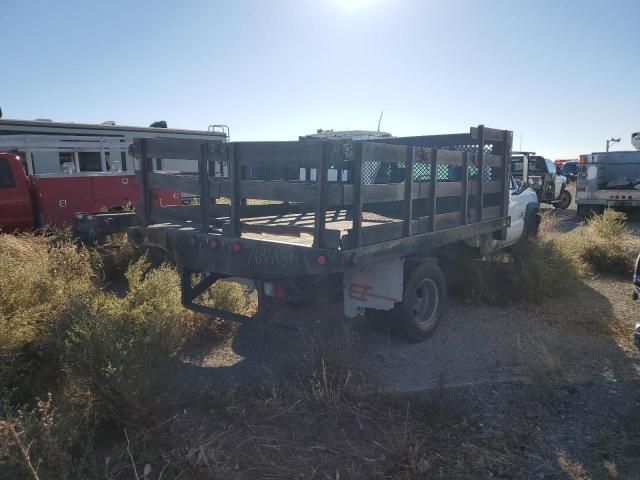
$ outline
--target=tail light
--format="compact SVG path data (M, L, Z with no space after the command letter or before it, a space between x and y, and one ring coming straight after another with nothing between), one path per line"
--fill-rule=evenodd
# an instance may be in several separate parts
M240 253L241 249L241 245L239 242L235 242L232 246L232 252L235 253Z
M581 164L585 164L587 161L587 156L585 155L580 155L579 158L579 163Z
M287 296L287 293L285 288L281 286L276 286L275 291L275 299L278 300L283 301L281 300L286 300Z

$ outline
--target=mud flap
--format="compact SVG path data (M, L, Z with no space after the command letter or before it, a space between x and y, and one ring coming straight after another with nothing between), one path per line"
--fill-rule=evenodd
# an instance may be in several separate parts
M346 317L353 318L357 316L360 309L367 308L381 310L389 310L393 308L395 303L403 300L403 278L404 258L382 261L359 270L349 271L344 274L343 284L344 312Z

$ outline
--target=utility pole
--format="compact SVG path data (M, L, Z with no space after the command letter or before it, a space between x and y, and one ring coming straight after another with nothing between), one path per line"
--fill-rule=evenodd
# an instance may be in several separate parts
M621 141L621 138L612 138L606 141L606 152L609 152L610 146L610 144L617 143Z

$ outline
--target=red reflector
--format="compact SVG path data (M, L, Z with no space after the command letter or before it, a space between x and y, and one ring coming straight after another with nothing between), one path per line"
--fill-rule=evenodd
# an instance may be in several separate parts
M320 255L319 257L318 255L317 261L319 265L325 265L327 261L326 257L324 255Z
M212 249L214 249L218 247L218 242L216 239L212 239L209 244Z
M241 244L238 242L237 242L232 245L232 251L235 253L239 253L241 250Z
M287 295L286 292L285 288L281 287L276 287L275 296L276 299L279 300L285 300Z
M191 245L194 246L196 245L197 241L195 237L191 237L190 242Z

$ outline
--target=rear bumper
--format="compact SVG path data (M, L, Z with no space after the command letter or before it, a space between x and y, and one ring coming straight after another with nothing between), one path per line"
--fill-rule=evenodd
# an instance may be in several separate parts
M339 272L343 269L340 251L336 250L314 248L302 245L203 233L191 228L169 227L165 226L137 227L129 229L129 239L135 243L160 248L168 252L180 267L195 271L215 273L222 276L235 276L260 280L297 277L297 276L320 275Z
M578 189L576 193L576 205L595 205L607 207L624 207L635 208L640 207L640 190L601 190L584 192L586 191Z
M640 208L640 198L636 200L637 199L628 200L630 199L618 199L580 199L575 201L578 206L583 205L597 205L607 207L616 208Z
M159 224L129 229L129 238L132 242L165 250L180 267L197 272L207 272L222 276L233 276L261 280L268 280L339 273L393 258L400 258L430 252L434 249L471 238L503 231L510 225L510 217L500 217L413 236L382 241L347 250L311 247L307 245L224 235L219 233L202 233L195 228L177 225Z
M106 235L124 232L130 227L136 224L137 220L136 216L134 212L91 212L89 213L83 213L75 215L73 226L75 234L79 236L84 241L88 243L96 242L100 243Z

